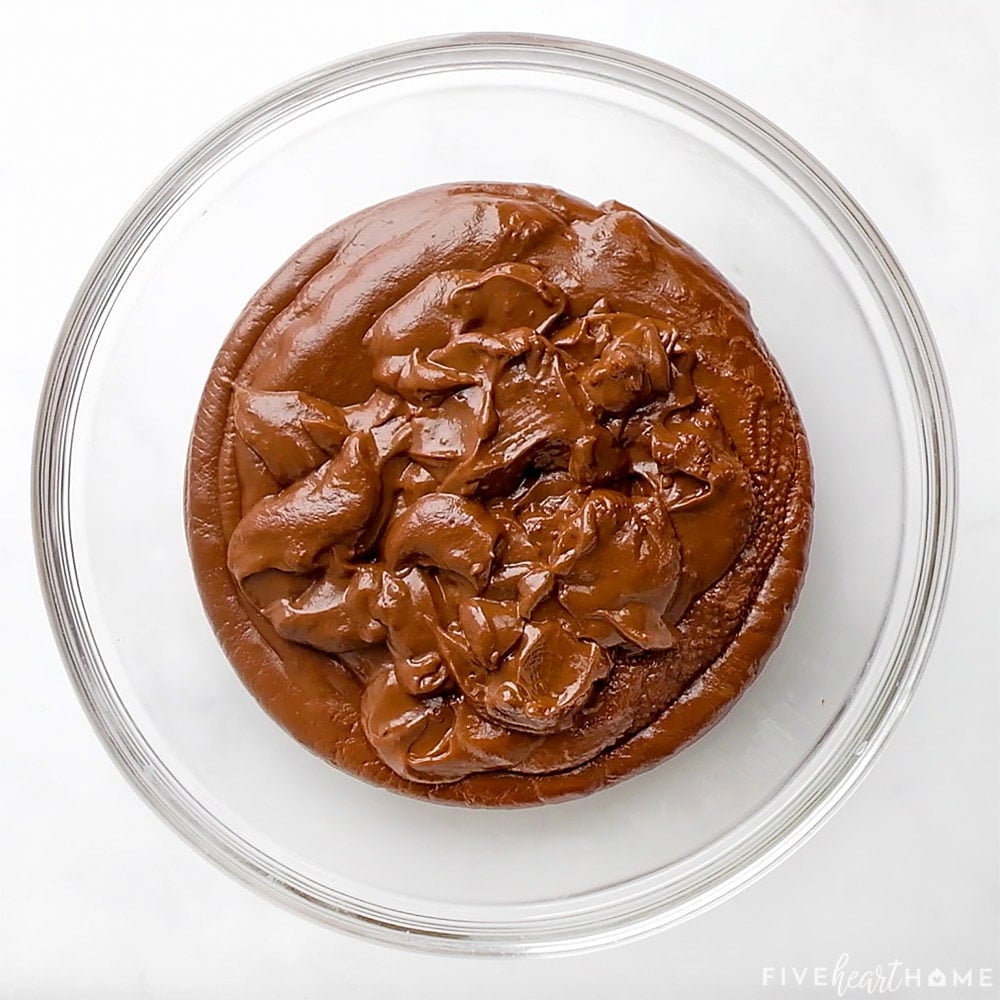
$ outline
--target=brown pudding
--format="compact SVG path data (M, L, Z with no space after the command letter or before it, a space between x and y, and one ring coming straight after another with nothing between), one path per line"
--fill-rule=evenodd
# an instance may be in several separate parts
M717 719L753 678L781 633L800 586L810 529L811 474L804 432L786 385L758 338L745 300L691 247L628 207L612 201L596 207L552 189L528 185L464 184L424 190L362 211L308 242L253 298L227 338L210 375L196 421L188 471L187 520L194 567L206 609L230 660L264 708L299 740L329 761L368 780L430 799L484 806L525 806L591 791L659 761L690 741Z

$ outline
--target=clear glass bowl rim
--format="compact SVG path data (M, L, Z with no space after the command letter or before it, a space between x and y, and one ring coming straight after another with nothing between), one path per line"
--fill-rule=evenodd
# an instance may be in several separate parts
M908 704L931 649L946 594L954 544L957 479L953 421L942 366L917 298L890 249L863 211L824 168L780 129L734 98L680 70L632 52L578 39L513 33L476 33L413 40L362 53L320 68L267 93L212 129L170 165L133 207L103 247L70 308L51 361L39 408L33 463L33 519L38 570L53 632L77 694L96 732L120 770L153 810L208 859L259 893L320 922L369 939L427 951L481 954L554 954L588 950L637 938L685 919L726 898L773 867L819 827L867 771ZM805 197L855 259L888 320L905 363L920 433L921 553L910 589L904 631L852 743L830 757L785 809L699 869L674 882L653 875L560 901L556 908L495 907L489 919L443 918L381 907L291 870L223 824L178 781L140 732L114 688L93 635L77 579L68 498L74 430L81 389L96 342L130 270L181 202L216 170L258 139L312 108L385 82L461 69L539 69L609 82L680 107L757 155Z

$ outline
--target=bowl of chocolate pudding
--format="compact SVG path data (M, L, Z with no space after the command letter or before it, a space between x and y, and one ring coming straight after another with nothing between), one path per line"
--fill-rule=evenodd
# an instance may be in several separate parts
M722 901L779 863L841 804L883 747L921 676L945 596L954 531L955 455L947 384L915 292L876 228L829 173L781 130L713 86L642 56L575 39L498 34L421 39L333 63L264 95L213 129L171 165L122 221L87 276L62 330L40 408L35 452L35 527L40 577L68 673L101 740L135 790L196 850L258 893L334 929L417 950L477 954L559 954L612 945L666 928Z

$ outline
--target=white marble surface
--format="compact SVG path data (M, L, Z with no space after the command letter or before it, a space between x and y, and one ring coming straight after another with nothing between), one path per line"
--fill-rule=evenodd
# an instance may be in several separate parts
M896 961L923 970L924 982L894 990L895 996L991 996L1000 985L1000 819L1000 665L997 622L1000 521L995 409L1000 315L997 307L1000 150L1000 5L989 2L614 2L397 3L392 2L178 3L158 7L120 2L21 4L6 8L0 33L0 255L0 417L8 470L0 504L0 588L4 641L0 688L0 838L5 862L0 891L0 995L15 997L481 997L836 996L811 967L833 966L843 952L859 971ZM210 866L171 833L122 781L84 721L49 634L35 579L30 536L28 476L34 409L47 358L72 294L107 234L150 179L205 127L265 88L341 54L410 36L488 28L570 33L629 47L683 67L742 98L795 136L833 171L875 219L910 275L937 335L951 384L961 453L960 531L951 597L930 666L906 718L862 787L804 849L743 894L680 928L610 952L560 960L457 960L398 952L338 936L263 901ZM925 979L933 969L992 969L993 986L928 987ZM763 967L775 967L778 984L763 985ZM807 965L807 985L796 989L793 974Z

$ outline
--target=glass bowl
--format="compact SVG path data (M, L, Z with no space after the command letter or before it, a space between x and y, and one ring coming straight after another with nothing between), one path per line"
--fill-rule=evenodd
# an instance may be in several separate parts
M935 347L912 290L876 229L834 179L793 141L744 105L684 73L628 52L568 39L512 35L469 35L411 42L337 62L267 94L213 130L169 168L120 224L89 273L63 327L40 408L35 459L35 525L40 572L56 637L85 709L116 763L150 805L205 856L259 892L313 918L366 937L427 950L485 953L558 953L622 942L689 917L761 875L813 832L866 770L905 708L926 660L945 593L954 529L955 465L949 402ZM469 810L410 800L342 774L301 748L259 709L224 657L200 606L186 549L182 505L186 450L199 395L217 349L242 306L267 276L312 234L361 207L425 185L462 180L534 181L598 202L611 197L634 205L696 246L748 297L763 338L789 380L810 438L817 487L811 565L788 631L763 673L723 721L689 748L647 773L583 799L528 810Z

